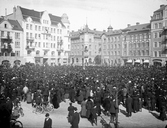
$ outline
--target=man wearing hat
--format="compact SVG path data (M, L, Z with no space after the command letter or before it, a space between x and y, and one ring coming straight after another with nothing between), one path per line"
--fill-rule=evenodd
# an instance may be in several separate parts
M42 128L52 128L52 120L49 116L49 113L46 113L45 118L46 116L44 123L44 127Z

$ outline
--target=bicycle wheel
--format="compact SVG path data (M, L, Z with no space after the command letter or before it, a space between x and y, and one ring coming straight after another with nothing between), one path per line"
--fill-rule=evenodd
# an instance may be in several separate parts
M44 111L43 107L41 106L37 106L36 111L36 112L43 113Z
M11 119L10 122L10 128L14 128L15 126L16 119Z
M21 121L16 121L14 124L15 128L23 128L23 125Z

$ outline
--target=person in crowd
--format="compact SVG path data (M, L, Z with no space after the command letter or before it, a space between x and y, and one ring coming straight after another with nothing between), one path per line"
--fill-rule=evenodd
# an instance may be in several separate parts
M24 93L23 95L24 99L24 103L26 101L27 95L28 90L29 90L27 86L25 85L23 89L23 93Z
M93 101L92 101L90 96L89 96L87 101L86 104L86 108L87 110L86 115L87 119L91 122L92 125L94 122L92 111L93 107L94 109L94 105Z
M52 119L48 116L50 116L49 113L46 113L45 115L45 119L43 128L52 128Z
M72 128L79 128L80 117L78 111L77 113L77 108L75 106L74 111L74 112L72 116L71 127Z
M130 95L128 93L126 100L126 110L128 118L130 116L132 116L132 110L133 112L132 105L132 99Z
M86 111L87 113L86 104L86 99L85 97L81 103L81 116L82 118L86 118Z
M72 119L74 112L75 108L72 104L72 102L68 104L70 105L68 108L68 116L67 116L69 124L70 123L72 123Z

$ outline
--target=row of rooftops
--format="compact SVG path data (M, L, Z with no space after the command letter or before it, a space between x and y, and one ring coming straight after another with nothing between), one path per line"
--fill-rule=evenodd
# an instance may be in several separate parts
M91 28L90 30L87 24L83 29L79 29L78 31L72 31L71 34L71 38L80 38L78 37L84 33L90 33L94 34L94 37L99 38L104 34L108 36L111 35L117 35L123 33L121 32L126 32L130 33L135 32L149 31L151 28L151 24L149 23L141 24L138 22L137 21L136 25L131 26L129 23L128 26L126 28L117 30L113 30L112 26L111 25L108 27L108 31L102 30L104 31L98 31L95 29L91 30Z

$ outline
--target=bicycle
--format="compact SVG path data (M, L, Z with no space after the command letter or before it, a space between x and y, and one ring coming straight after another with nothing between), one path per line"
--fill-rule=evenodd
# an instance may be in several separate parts
M41 113L48 112L52 112L54 110L54 106L50 103L43 103L39 105L36 105L35 110L32 112L38 113L36 112L43 114Z
M23 128L23 126L22 122L17 120L13 118L10 120L10 128Z

